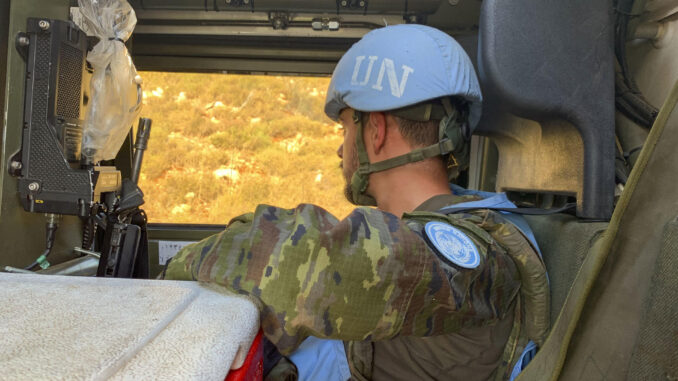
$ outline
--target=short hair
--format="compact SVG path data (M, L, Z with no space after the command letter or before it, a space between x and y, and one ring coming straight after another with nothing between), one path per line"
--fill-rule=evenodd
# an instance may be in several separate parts
M419 121L407 119L396 115L392 115L398 124L400 133L411 146L416 147L423 147L432 145L438 143L440 139L439 130L440 120ZM467 120L469 112L469 103L464 99L460 97L451 97L450 100L459 113L457 117L461 120Z
M398 124L400 133L409 144L414 147L424 147L436 144L439 140L439 126L440 122L439 120L421 121L416 121L403 118L395 115L394 118Z
M392 115L398 125L398 130L404 138L407 143L416 148L423 147L435 144L439 142L439 120L433 120L422 122L403 118L398 116ZM369 113L362 113L362 121L363 125L367 125L369 118Z

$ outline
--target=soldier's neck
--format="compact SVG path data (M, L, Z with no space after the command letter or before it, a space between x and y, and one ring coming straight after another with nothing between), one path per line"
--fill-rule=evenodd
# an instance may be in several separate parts
M404 213L410 212L426 201L435 196L443 194L452 194L447 182L444 168L436 165L427 165L427 163L416 163L391 169L392 170L371 174L369 193L373 195L377 202L377 207L381 210L389 212L399 217Z

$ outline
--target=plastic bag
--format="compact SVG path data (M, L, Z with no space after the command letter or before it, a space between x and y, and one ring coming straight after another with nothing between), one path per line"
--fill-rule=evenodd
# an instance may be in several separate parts
M82 144L82 152L86 159L90 163L113 159L117 154L131 127L138 117L142 102L141 82L124 42L130 37L137 21L134 9L124 0L78 0L81 19L75 20L78 25L87 35L98 37L99 41L87 56L87 60L92 66L94 71L90 86L90 102L85 119Z

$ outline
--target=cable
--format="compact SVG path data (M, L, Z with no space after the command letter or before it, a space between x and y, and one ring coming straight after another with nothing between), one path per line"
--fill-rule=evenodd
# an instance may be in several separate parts
M54 214L45 214L46 220L46 250L30 265L24 268L24 270L31 270L37 266L43 269L47 269L51 264L47 261L47 258L51 252L55 240L56 232L59 223L60 215Z
M82 248L87 250L91 250L94 242L94 238L96 233L96 225L91 217L88 217L83 223L83 233Z
M628 24L632 17L638 17L633 13L635 0L617 0L615 6L616 15L615 28L615 39L614 48L617 61L617 69L620 73L616 79L616 103L617 109L636 123L647 128L651 127L658 113L658 109L650 104L644 97L638 87L633 77L626 58L626 46L628 35Z
M46 249L35 261L28 266L23 269L26 270L31 270L42 263L45 263L46 261L47 256L51 253L51 249Z

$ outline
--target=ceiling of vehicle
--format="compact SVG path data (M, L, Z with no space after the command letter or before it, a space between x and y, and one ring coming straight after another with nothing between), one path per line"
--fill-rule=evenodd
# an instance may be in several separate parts
M458 38L477 35L481 0L294 0L129 0L137 13L138 23L129 44L136 66L141 70L303 74L308 75L329 75L343 52L368 31L382 26L413 22L434 26Z

